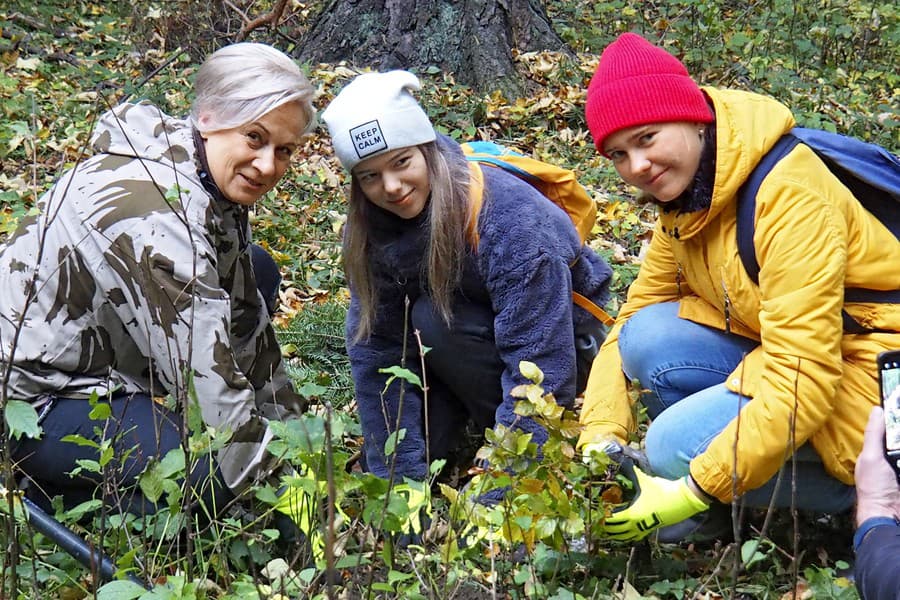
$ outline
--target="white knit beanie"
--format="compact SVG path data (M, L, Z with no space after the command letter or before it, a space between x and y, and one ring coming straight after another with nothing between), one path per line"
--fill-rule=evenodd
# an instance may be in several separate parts
M436 134L429 119L410 92L421 88L418 78L410 72L398 70L382 73L366 73L358 76L341 90L321 115L327 125L336 155L344 167L350 172L362 160L396 149L418 145L436 140Z

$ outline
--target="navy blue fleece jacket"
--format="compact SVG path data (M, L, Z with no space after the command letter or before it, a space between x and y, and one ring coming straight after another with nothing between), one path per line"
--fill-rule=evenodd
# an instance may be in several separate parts
M509 393L514 387L527 382L519 372L519 361L534 361L545 374L543 385L563 406L574 401L576 376L574 333L576 325L593 317L572 303L572 288L602 307L608 301L611 270L607 262L581 243L568 215L525 182L497 168L485 167L485 196L478 224L480 240L476 251L468 254L460 291L469 301L482 302L494 312L494 337L505 368L501 380L504 398L496 413L496 422L509 426L515 421L514 400ZM421 376L417 345L410 326L404 326L406 295L411 304L428 289L422 274L429 229L428 206L418 218L405 220L369 204L370 242L368 251L378 296L372 335L358 344L351 341L358 322L359 306L353 294L347 318L347 344L370 472L387 478L390 468L383 449L400 413L400 428L407 432L396 450L395 476L422 479L427 475L422 391L405 384L402 399L398 380L385 389L387 376L378 369L402 364ZM543 444L547 433L533 420L519 418L516 427L533 433L533 441ZM437 142L462 156L458 144L441 135ZM405 361L403 355L404 330L407 334Z

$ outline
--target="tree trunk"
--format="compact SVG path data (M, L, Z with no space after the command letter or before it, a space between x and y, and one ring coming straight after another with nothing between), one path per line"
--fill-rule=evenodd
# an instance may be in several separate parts
M313 63L346 61L355 67L368 67L379 70L436 67L455 76L457 80L483 92L500 89L512 98L528 88L516 69L512 51L556 50L571 53L553 30L540 0L333 0L322 11L300 44L299 59Z

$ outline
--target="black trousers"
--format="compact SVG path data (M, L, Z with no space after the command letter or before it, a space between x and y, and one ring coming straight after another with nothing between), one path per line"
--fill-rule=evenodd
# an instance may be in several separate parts
M42 421L43 434L41 440L23 439L14 450L13 458L18 470L29 478L27 496L37 504L52 513L50 506L53 497L62 495L64 507L69 508L92 499L102 499L108 506L138 515L153 514L166 503L165 497L159 498L159 506L144 496L138 485L138 478L152 462L162 460L169 451L181 445L182 415L169 410L145 394L122 394L100 400L109 406L111 414L106 420L90 419L91 406L85 399L53 398L49 409ZM233 497L222 482L213 454L205 455L186 468L197 516L210 518ZM101 453L97 446L108 444L112 453L101 474L79 466L82 461L100 462ZM94 443L90 445L63 440L67 436L77 436ZM181 484L184 478L176 474L176 480Z
M60 495L67 508L95 498L134 514L153 514L160 506L142 495L138 485L138 478L151 462L160 460L171 450L180 447L183 428L182 415L169 410L144 393L114 395L100 400L110 407L111 416L103 421L89 418L92 408L87 400L58 397L53 398L41 421L43 433L39 440L25 438L14 444L13 460L18 470L29 479L27 494L40 507L51 511L51 498ZM211 517L233 497L222 481L214 455L205 455L186 467L185 474L190 480L197 517ZM263 248L251 244L251 255L257 287L271 314L275 308L281 278L275 261ZM110 444L114 452L102 475L80 467L80 461L100 461L98 445ZM86 446L63 440L67 436L79 436L94 443ZM165 505L165 497L158 500Z
M457 445L468 420L472 420L480 432L495 425L495 411L504 399L501 381L504 366L497 349L494 334L494 315L488 306L459 299L453 304L454 318L449 328L438 314L430 298L423 294L413 305L411 312L412 327L419 330L423 345L431 349L425 354L426 378L429 387L428 418L429 451L432 459L447 457ZM576 393L581 393L585 387L592 362L606 334L601 322L593 320L575 331L577 375Z

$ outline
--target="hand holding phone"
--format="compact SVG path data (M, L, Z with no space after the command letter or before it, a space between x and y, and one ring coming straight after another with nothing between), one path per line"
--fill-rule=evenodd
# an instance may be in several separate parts
M885 457L900 480L900 350L894 350L880 353L877 358L881 403L884 410L885 434Z

